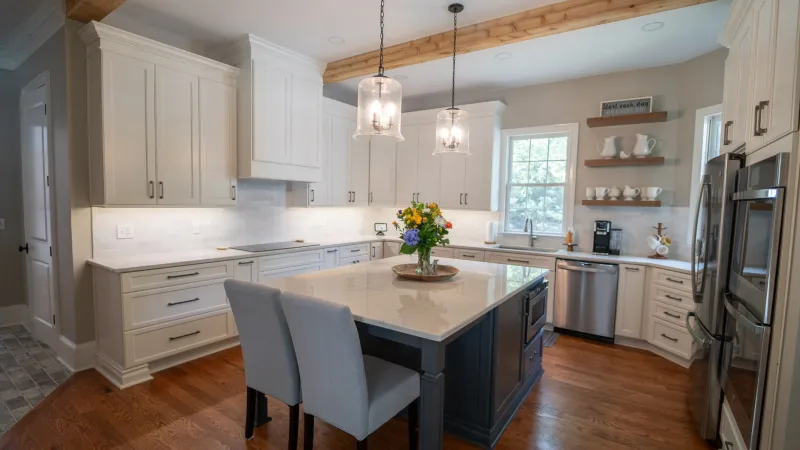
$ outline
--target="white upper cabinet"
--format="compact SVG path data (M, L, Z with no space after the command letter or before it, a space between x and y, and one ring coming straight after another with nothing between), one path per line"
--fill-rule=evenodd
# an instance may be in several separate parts
M372 137L370 140L369 175L369 205L395 206L396 202L396 147L397 143L394 139L385 137Z
M350 198L349 205L356 206L363 206L369 204L370 162L370 147L371 143L369 138L363 137L354 140L352 136L356 129L355 121L350 124L347 135L350 139L349 144L350 149L349 154L349 170L348 175Z
M90 196L92 205L110 206L157 205L182 206L235 204L235 188L236 170L232 163L236 148L231 131L236 122L235 98L237 69L94 21L82 29L80 34L87 46L89 151L90 155ZM209 196L202 195L205 188L209 189Z
M221 55L221 60L240 68L242 72L239 85L239 111L238 168L240 177L251 178L260 178L314 183L323 181L322 134L322 76L324 64L254 36L249 35Z
M745 143L747 152L751 153L780 139L790 133L798 130L798 101L798 64L800 52L800 42L798 35L800 28L800 4L795 0L735 0L719 41L730 48L726 63L723 111L725 128L724 132L723 151L729 151Z
M418 162L418 142L420 125L403 125L403 135L405 140L396 144L396 182L395 189L396 201L398 205L403 205L412 201L416 201L417 192Z
M441 198L441 174L443 157L433 155L436 141L436 127L435 123L424 123L419 126L418 146L417 153L418 157L417 168L417 192L416 201L425 203L440 202Z

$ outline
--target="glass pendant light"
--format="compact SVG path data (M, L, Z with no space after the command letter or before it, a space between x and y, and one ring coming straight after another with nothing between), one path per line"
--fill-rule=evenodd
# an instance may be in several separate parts
M469 145L469 118L467 112L455 107L455 73L457 42L457 14L464 10L464 5L456 3L449 6L448 9L454 15L453 52L452 90L451 99L451 107L437 114L436 137L436 147L433 154L438 155L449 153L453 153L470 154Z
M383 64L384 30L384 0L381 0L380 21L380 53L378 74L372 77L363 79L359 84L358 93L357 128L353 137L368 136L384 136L391 137L399 141L405 140L401 134L402 86L398 81L385 76Z

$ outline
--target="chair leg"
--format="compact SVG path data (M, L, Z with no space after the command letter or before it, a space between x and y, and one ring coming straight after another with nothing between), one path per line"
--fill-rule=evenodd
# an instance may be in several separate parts
M289 433L288 450L296 450L298 441L299 417L299 404L290 407L290 418Z
M409 444L409 450L417 450L418 448L419 437L418 433L419 415L419 399L415 399L408 407L408 422Z
M248 441L253 438L253 433L255 420L257 397L257 391L247 386L246 401L246 408L245 431L245 437Z
M313 450L314 430L314 416L304 413L304 450Z
M362 440L357 442L357 450L368 450L368 437Z
M265 394L258 391L256 391L257 395L256 410L256 414L255 427L259 427L271 421L273 419L268 416L268 403L267 398Z

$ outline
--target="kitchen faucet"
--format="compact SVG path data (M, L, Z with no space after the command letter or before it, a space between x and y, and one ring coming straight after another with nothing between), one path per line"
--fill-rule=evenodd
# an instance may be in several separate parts
M524 231L529 233L529 245L532 249L534 246L534 242L539 238L533 234L533 223L531 219L530 218L526 218L525 224Z

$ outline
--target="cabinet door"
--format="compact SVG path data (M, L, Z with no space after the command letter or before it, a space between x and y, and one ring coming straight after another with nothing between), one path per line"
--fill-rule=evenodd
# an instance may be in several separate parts
M723 101L723 139L720 150L721 153L727 153L734 149L732 136L733 130L732 129L735 119L738 99L737 96L739 69L738 64L739 48L731 47L725 62Z
M440 186L441 191L439 203L443 208L456 209L461 209L466 208L464 200L465 186L466 164L467 156L462 154L444 154L437 157L441 159Z
M349 174L350 178L349 182L351 195L350 205L368 205L370 173L370 139L362 137L357 139L352 139L350 145L350 151L349 164L350 170Z
M752 21L744 20L732 46L736 48L737 53L738 75L736 89L737 104L734 119L734 123L729 130L729 138L732 142L731 148L735 148L748 142L753 134L753 121L755 109L750 100L751 85L753 36L752 31Z
M289 119L291 112L290 96L291 84L291 75L260 60L253 60L252 76L253 104L253 118L258 120L253 123L253 141L252 158L256 161L278 163L290 163L290 142Z
M416 199L417 189L418 167L419 126L409 126L407 125L403 127L403 133L405 141L397 143L396 150L396 201L397 205L405 206Z
M400 255L401 244L396 242L384 242L384 248L383 252L384 258L388 258L398 256Z
M418 132L418 142L417 183L418 201L425 203L441 203L441 179L442 157L432 155L435 148L435 124L426 124L419 127Z
M170 205L191 205L200 203L199 165L199 127L198 86L199 80L197 76L158 66L156 70L156 161L158 192L157 196L159 204Z
M156 203L155 186L155 148L155 113L153 101L155 97L155 65L108 51L102 54L102 110L105 186L105 203L111 205L147 205Z
M236 280L254 283L258 282L258 273L257 264L255 259L244 259L235 262L234 269L234 279Z
M201 203L205 205L236 205L235 189L237 176L236 155L236 132L237 128L236 113L236 104L237 92L236 87L201 78L199 95L200 105L199 113L200 121L200 161Z
M496 202L492 201L497 188L492 185L494 172L499 168L495 159L495 118L488 118L475 118L470 120L470 148L472 155L465 158L466 170L466 176L464 186L464 205L465 209L490 211L497 208Z
M320 164L322 168L323 181L316 183L309 183L308 202L309 206L325 206L331 204L331 191L332 179L331 175L332 153L334 144L333 137L334 116L328 114L324 114L322 120L322 127L320 143L321 154L320 155Z
M330 151L328 157L330 161L330 204L334 206L339 206L348 205L351 199L350 190L350 147L352 144L352 134L355 129L355 122L338 116L332 116L331 125Z
M775 0L760 0L753 5L753 26L754 52L752 56L752 84L750 102L753 109L758 105L771 100L773 72L774 66L773 61L774 57L773 48L775 25ZM756 129L766 127L769 123L770 109L767 103L758 114L754 113L752 120L753 129L748 146L748 150L754 150L764 144L764 135L757 135Z
M371 243L370 248L370 260L378 260L383 259L384 255L384 246L382 242L378 242L376 243Z
M326 269L336 268L338 265L338 260L339 248L330 248L325 250L324 257L324 261L323 268Z
M373 137L370 144L369 191L369 202L371 205L394 206L396 203L395 195L396 183L396 143L394 139L385 137Z
M618 284L618 291L616 321L615 332L616 335L640 339L642 338L642 319L645 291L645 267L630 265L620 265L620 272Z
M291 109L290 126L291 132L290 141L291 163L296 166L313 167L320 168L320 157L319 140L321 112L322 90L321 82L294 76L291 81Z
M798 93L798 71L800 67L800 49L797 44L800 40L800 3L795 0L771 0L777 3L775 30L776 39L773 60L774 65L770 103L765 110L764 118L769 118L767 129L765 140L769 142L793 131L798 130L800 108L797 107L800 100Z

